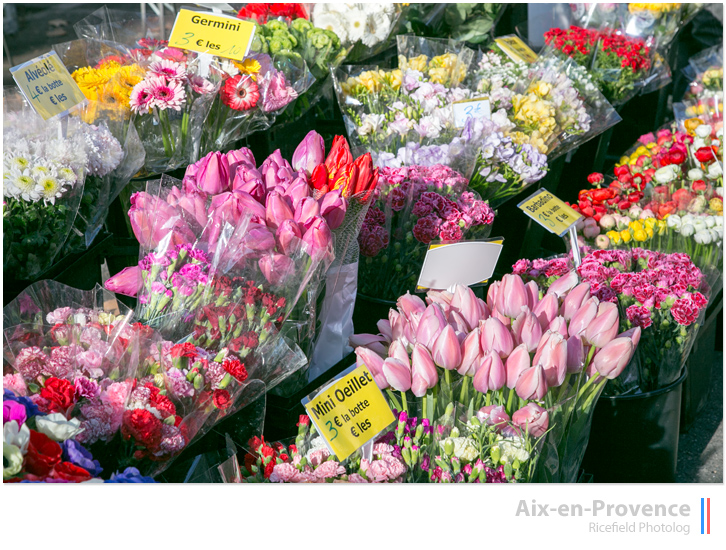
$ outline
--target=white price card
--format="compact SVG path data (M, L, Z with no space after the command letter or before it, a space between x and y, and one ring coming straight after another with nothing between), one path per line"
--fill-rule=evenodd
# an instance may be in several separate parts
M454 122L456 128L463 128L469 118L491 118L491 109L489 97L479 97L456 102L452 104L453 108Z
M440 290L447 289L457 284L468 286L483 283L492 277L503 246L503 238L496 238L485 241L465 241L447 244L433 244L429 246L422 268L417 285L417 290L430 289Z

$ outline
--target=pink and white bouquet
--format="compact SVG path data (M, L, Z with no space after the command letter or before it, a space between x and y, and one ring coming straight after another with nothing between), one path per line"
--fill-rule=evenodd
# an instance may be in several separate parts
M379 321L379 335L355 335L352 339L359 362L371 370L379 387L387 392L392 407L427 419L434 427L434 447L418 451L421 463L435 464L455 478L467 464L481 473L483 465L495 470L502 466L506 480L575 481L587 441L594 405L607 381L618 377L630 360L640 339L641 327L620 333L618 307L592 295L589 283L579 283L574 271L551 285L546 293L533 281L525 284L518 274L508 275L490 286L486 302L476 297L471 289L457 285L454 291L429 291L425 301L409 294L400 297L389 318Z

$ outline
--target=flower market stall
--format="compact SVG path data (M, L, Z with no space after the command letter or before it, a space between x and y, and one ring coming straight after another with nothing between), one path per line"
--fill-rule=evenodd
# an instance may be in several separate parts
M683 63L687 33L698 20L701 4L569 4L566 24L534 36L527 28L527 4L179 4L168 26L148 24L145 13L106 7L73 22L76 34L13 66L3 96L3 412L4 482L174 483L488 483L671 482L677 480L679 433L699 424L716 369L723 298L723 43L704 46ZM672 95L679 74L690 82L683 98ZM636 135L619 138L619 127L636 124Z

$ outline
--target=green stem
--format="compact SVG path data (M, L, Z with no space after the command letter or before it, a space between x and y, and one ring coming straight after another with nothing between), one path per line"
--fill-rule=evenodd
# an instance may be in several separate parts
M408 407L407 400L405 392L401 391L402 402L403 410L405 410L408 414Z
M512 411L512 404L515 393L516 393L514 388L510 388L512 389L509 389L509 393L506 406L506 411L511 417Z

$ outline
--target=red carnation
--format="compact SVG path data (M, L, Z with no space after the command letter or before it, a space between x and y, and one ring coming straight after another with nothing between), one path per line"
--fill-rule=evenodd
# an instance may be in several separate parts
M220 410L226 410L231 404L231 399L230 395L228 391L223 389L216 389L213 394L213 401L216 408Z
M87 481L92 479L92 475L86 470L70 462L62 462L54 467L53 474L54 478L76 483Z
M29 473L42 477L46 477L57 463L61 462L62 448L58 443L52 440L47 435L30 429L30 436L24 462L24 470Z
M149 411L145 409L135 409L133 410L127 410L123 413L121 431L123 438L128 439L133 438L136 443L149 449L153 450L157 448L161 440L162 422Z
M310 425L310 420L309 416L305 415L299 415L299 420L296 426L300 427L302 424L302 426L306 426Z
M172 416L176 415L176 408L173 402L165 395L161 393L158 389L154 387L155 391L152 392L149 398L149 403L160 412L167 413L162 416Z
M75 402L75 386L67 380L51 377L46 381L45 385L41 391L40 396L49 402L48 409L49 412L60 412L64 414Z
M184 343L182 344L177 344L173 346L170 351L171 355L176 358L181 357L188 357L193 358L197 356L198 354L196 347L191 343Z
M232 360L225 360L222 366L224 370L234 377L238 382L242 383L248 378L248 374L245 367L243 363L236 359Z

